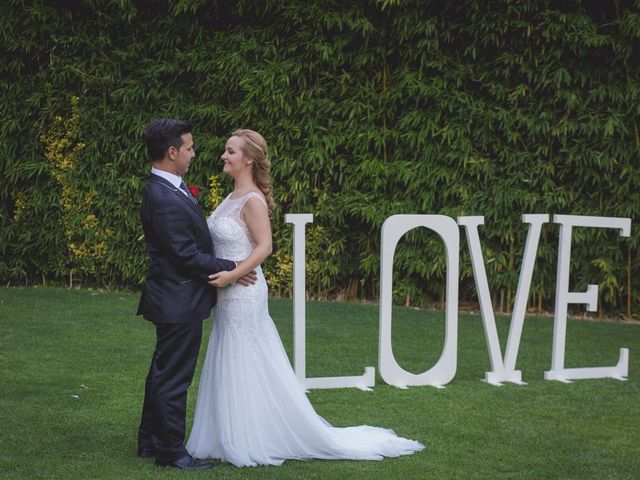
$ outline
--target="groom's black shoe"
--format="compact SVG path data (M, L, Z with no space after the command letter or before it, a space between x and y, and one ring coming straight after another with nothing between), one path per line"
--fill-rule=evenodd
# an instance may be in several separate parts
M156 459L156 465L161 466L178 468L184 470L191 470L208 469L214 466L210 463L199 459L195 459L188 455L177 460L169 462L160 459Z

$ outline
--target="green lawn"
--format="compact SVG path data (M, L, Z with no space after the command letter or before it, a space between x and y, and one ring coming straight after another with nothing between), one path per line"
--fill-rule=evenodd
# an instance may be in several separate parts
M393 428L398 434L421 441L428 447L416 455L378 462L332 461L288 461L281 467L238 468L220 464L213 471L187 472L156 468L152 461L135 458L136 434L146 372L154 342L154 327L134 315L139 295L131 293L41 288L0 288L0 477L10 479L187 479L191 478L240 479L423 479L629 479L640 477L640 325L569 320L566 361L568 367L615 365L620 347L630 348L630 381L588 380L565 384L543 380L544 371L550 368L553 319L527 317L517 365L528 385L495 387L481 381L489 364L480 315L460 315L458 373L446 388L414 387L404 391L384 384L378 376L373 392L348 389L310 391L309 397L318 412L336 426L368 424ZM312 376L358 375L368 366L377 366L378 305L309 302L307 306L307 375ZM403 368L418 373L430 368L440 356L444 335L444 313L397 308L394 313L394 351ZM292 302L274 299L270 310L289 353L292 345ZM502 344L506 342L509 318L497 318ZM205 322L205 343L212 323ZM192 389L190 413L195 398Z

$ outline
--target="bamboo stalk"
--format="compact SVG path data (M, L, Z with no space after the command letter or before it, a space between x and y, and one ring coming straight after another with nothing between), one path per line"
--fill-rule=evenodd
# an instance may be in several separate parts
M542 313L543 301L543 284L541 284L541 288L539 293L538 296L538 302L537 313L540 314Z
M630 319L632 318L632 294L631 271L631 248L632 247L628 246L627 267L627 318Z
M514 267L514 236L510 234L509 239L509 271L513 271ZM507 312L510 312L512 307L512 299L513 295L512 286L509 282L507 289L507 302L506 304Z
M388 77L387 58L386 37L385 39L385 46L383 54L383 86L382 93L383 99L386 105L386 94L388 87ZM387 164L388 160L388 156L386 140L387 134L387 117L386 108L383 108L383 163Z

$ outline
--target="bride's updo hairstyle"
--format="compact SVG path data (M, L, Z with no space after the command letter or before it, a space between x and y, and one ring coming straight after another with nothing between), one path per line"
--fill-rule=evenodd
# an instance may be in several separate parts
M256 185L264 195L268 206L270 214L275 207L272 192L272 187L270 177L270 168L271 164L268 158L268 147L265 139L258 133L252 130L246 129L238 129L231 134L234 136L241 137L244 141L241 149L245 156L253 160L253 180Z

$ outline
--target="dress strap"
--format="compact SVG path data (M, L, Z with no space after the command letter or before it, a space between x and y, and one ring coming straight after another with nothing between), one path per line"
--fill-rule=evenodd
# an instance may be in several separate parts
M263 196L263 195L260 194L256 192L251 191L246 194L243 202L242 203L242 208L250 198L258 198L263 205L268 209L268 206Z

